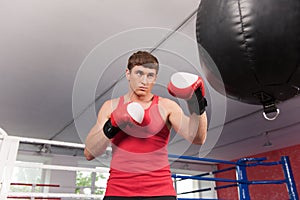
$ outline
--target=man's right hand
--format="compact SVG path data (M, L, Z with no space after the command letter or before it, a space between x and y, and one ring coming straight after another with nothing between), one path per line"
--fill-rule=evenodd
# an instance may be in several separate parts
M142 106L138 103L134 102L130 102L117 107L111 114L111 116L105 124L103 128L103 131L107 138L111 139L112 138L123 128L124 128L128 125L133 124L141 124L144 118L144 110Z

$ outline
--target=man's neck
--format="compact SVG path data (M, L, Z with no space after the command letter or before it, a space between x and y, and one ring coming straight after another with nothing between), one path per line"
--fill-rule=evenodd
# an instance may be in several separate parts
M145 95L141 96L136 95L133 93L134 94L128 93L129 94L125 95L128 99L130 101L140 102L145 103L151 102L153 100L154 94L150 93L149 94L144 96Z

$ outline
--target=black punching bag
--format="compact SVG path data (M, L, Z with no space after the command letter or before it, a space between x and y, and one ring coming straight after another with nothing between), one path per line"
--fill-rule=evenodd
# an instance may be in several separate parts
M214 68L210 65L204 65L204 70L209 83L218 91L218 81L223 81L225 87L226 95L231 98L250 104L263 104L266 113L273 112L276 108L275 104L280 101L284 101L293 97L299 93L300 83L300 0L201 0L198 10L196 28L197 42L208 52L218 68Z

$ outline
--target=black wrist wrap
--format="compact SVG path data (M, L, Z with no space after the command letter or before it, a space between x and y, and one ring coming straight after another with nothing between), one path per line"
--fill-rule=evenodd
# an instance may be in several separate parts
M207 102L206 98L202 96L202 92L201 92L200 88L197 88L191 99L187 100L189 110L191 114L193 113L197 113L195 114L200 115L204 113L206 109L207 103Z
M108 139L112 139L121 129L118 127L116 127L111 124L111 120L109 118L104 125L103 127L103 131L105 135Z

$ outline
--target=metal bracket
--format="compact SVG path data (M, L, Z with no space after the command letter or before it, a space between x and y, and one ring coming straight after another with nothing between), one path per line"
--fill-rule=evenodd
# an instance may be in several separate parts
M278 116L280 114L280 110L276 107L275 101L271 101L273 102L267 102L263 103L264 112L263 113L264 118L270 121L275 120ZM271 115L269 114L274 113Z
M263 114L264 118L270 121L275 120L278 116L280 112L280 111L276 106L276 100L273 96L268 94L264 92L259 92L254 94L254 96L258 98L263 106L264 112L263 110Z

